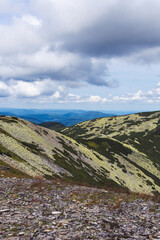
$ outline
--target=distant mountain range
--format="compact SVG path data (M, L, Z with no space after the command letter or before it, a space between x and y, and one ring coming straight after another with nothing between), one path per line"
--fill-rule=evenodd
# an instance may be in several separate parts
M122 116L114 116L86 121L70 127L63 128L60 133L51 130L16 117L0 117L0 176L17 176L44 177L49 179L56 178L70 179L75 182L79 182L88 183L92 185L108 186L112 188L116 187L130 190L135 192L152 193L160 192L160 112L155 112L141 113Z
M30 121L34 123L39 124L46 122L58 122L66 126L71 126L76 124L87 120L91 120L96 118L105 117L114 116L117 114L111 113L105 113L97 111L93 111L73 110L36 110L30 109L32 110L24 109L0 109L0 115L13 116L17 117Z
M51 122L58 122L66 126L71 126L76 124L87 120L91 120L96 118L103 117L113 116L114 115L93 111L94 112L90 111L86 112L79 113L75 112L69 112L61 115L57 114L38 114L23 116L19 116L22 118L38 124L38 123Z

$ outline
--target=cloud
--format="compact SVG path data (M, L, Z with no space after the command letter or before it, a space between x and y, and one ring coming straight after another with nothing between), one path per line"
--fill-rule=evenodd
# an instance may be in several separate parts
M90 96L88 100L88 102L95 103L103 103L107 102L107 99L106 98L102 98L99 96Z
M110 96L110 98L108 100L111 102L122 102L120 103L129 102L137 102L154 103L159 103L160 101L160 81L155 88L146 92L144 92L141 90L137 91L139 92L134 93L130 93L123 96Z
M97 95L96 96L92 95L87 95L83 96L72 94L67 92L66 89L64 91L60 89L59 90L55 92L55 94L49 98L53 101L60 103L89 103L93 104L94 103L98 103L102 104L107 102L109 101L105 98L103 98Z
M0 84L0 97L6 97L25 98L36 98L41 96L45 96L52 95L57 89L56 83L50 80L51 79L46 79L42 81L36 80L38 81L32 82L26 82L21 80L17 81L12 79L5 83L1 81Z
M106 97L102 97L98 95L86 95L82 96L70 93L67 92L66 89L60 88L50 97L50 100L55 102L62 103L89 103L93 104L97 103L101 104L122 103L136 103L134 102L143 103L159 103L160 101L160 84L159 82L155 88L147 92L143 92L142 89L135 93L131 93L121 96L114 96L110 95Z
M37 27L41 27L41 22L42 24L41 19L40 21L37 17L30 15L25 15L23 16L22 17L22 22L23 20L26 24L27 23L32 26Z
M23 15L22 18L14 17L12 23L10 24L1 24L0 27L0 35L2 36L0 39L0 47L1 57L5 60L6 57L10 57L11 61L9 66L12 66L12 61L14 62L15 57L26 54L30 54L36 52L40 49L43 44L43 36L40 35L39 30L32 25L27 23L23 20ZM0 74L1 76L1 71Z
M155 88L148 91L140 90L134 93L127 93L123 95L111 96L102 96L98 93L83 95L73 94L74 88L87 87L91 85L115 88L119 86L119 82L117 78L112 78L112 73L117 71L114 69L110 74L110 64L113 59L117 59L119 63L123 57L123 61L145 64L160 63L160 33L159 29L160 13L160 0L136 0L131 4L126 0L101 0L97 1L89 0L27 0L0 0L0 96L7 99L20 99L24 98L29 101L63 103L84 103L95 104L122 103L126 102L131 103L136 103L143 102L154 103L160 101L160 83ZM122 73L118 70L115 76Z
M43 102L48 102L63 103L70 102L81 103L85 102L92 103L106 103L107 99L106 98L102 98L99 96L86 95L82 96L76 95L68 92L67 88L63 86L58 86L55 82L50 79L41 80L38 80L34 82L28 82L20 80L15 80L11 79L6 83L0 81L0 98L4 97L9 99L10 98L20 99L24 98L33 100L32 99L34 98L38 103L38 101Z
M46 10L50 19L49 34L50 39L56 39L54 33L56 32L59 39L63 42L62 47L66 50L92 56L104 56L108 57L115 56L124 56L146 48L159 46L160 40L159 26L160 14L160 4L158 0L151 1L149 0L136 0L131 5L129 1L123 0L111 0L107 1L101 0L93 3L91 0L83 0L75 2L72 0L66 3L66 1L46 1L43 0L35 2L38 4L38 9L41 9L41 15L46 20L44 12ZM58 22L54 20L58 18ZM53 13L54 17L51 17Z
M101 104L124 103L160 103L160 81L156 87L146 92L140 90L135 93L129 93L124 95L114 96L111 95L103 97L98 95L92 95L88 94L84 95L73 94L68 90L67 86L63 86L57 85L57 82L50 79L39 80L39 79L33 82L28 82L20 80L15 80L11 79L6 83L0 80L0 98L12 99L26 99L30 102L34 101L38 103L75 103L80 104L78 103Z
M68 93L65 87L60 86L60 88L59 86L56 92L54 92L54 94L50 96L50 100L53 101L63 101L66 97L68 94Z
M157 47L150 47L146 49L143 49L138 52L134 53L130 56L127 57L127 59L128 61L140 64L153 64L157 63L156 64L160 62L160 46L155 46Z
M59 40L56 31L56 29L51 40L47 33L49 25L48 27L45 25L48 21L40 16L37 16L29 14L23 14L20 16L15 16L13 15L11 23L7 24L0 24L0 34L4 37L0 39L0 50L1 54L0 61L0 76L1 80L5 81L11 78L17 79L21 79L34 82L36 78L44 79L47 78L51 78L56 81L65 82L70 82L70 86L80 86L79 82L86 82L90 84L107 86L110 87L112 81L107 79L108 76L106 63L106 59L101 58L97 59L89 56L84 58L83 56L61 49L61 40Z
M0 82L0 97L6 97L10 96L10 90L8 86L3 82Z
M126 56L129 61L137 60L142 61L160 61L160 56L159 52L160 42L159 22L160 18L160 2L157 0L149 1L151 0L136 0L131 4L125 0L102 0L95 2L88 0L69 1L45 0L24 1L2 0L0 4L0 11L3 15L8 12L10 21L6 23L2 21L0 25L0 50L1 54L0 61L0 74L1 80L5 81L11 78L18 79L16 78L34 82L36 78L43 79L50 78L61 83L70 82L70 86L80 86L79 82L92 84L97 86L116 87L118 86L117 80L113 80L109 74L108 63L110 58Z
M74 85L79 82L87 82L91 84L97 85L101 85L110 87L115 86L115 81L108 79L108 73L105 59L84 58L75 54L67 52L67 53L56 51L51 51L47 48L42 48L41 50L33 53L26 53L18 55L11 59L10 56L6 56L0 59L1 64L0 67L0 76L2 79L15 78L22 78L28 81L34 81L36 77L42 79L47 78L51 78L55 80L63 82L68 81L66 82L71 82L70 86Z
M28 1L24 0L18 1L20 0L1 0L0 3L0 14L7 14L7 17L9 17L9 14L20 14L26 10L27 9Z

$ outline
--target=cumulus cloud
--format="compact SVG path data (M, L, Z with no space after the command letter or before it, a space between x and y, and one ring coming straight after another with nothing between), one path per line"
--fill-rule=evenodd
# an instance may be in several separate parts
M99 103L101 104L109 102L110 101L106 99L108 98L103 98L97 95L93 96L95 95L86 95L82 96L69 93L66 90L64 91L59 90L57 91L56 92L53 96L52 95L50 99L59 103L69 103L67 102L72 103Z
M88 102L95 103L100 103L98 102L103 103L107 102L107 99L106 98L102 98L99 96L90 96L88 100Z
M141 90L137 91L139 92L134 93L130 93L123 96L110 96L110 99L109 97L108 101L113 102L138 102L155 103L159 103L160 101L160 81L155 88L146 92L145 92Z
M131 103L135 102L144 103L160 103L160 81L155 88L149 91L145 92L141 90L135 93L129 93L124 95L114 96L110 95L105 97L102 97L98 95L79 95L71 93L68 91L67 87L62 86L58 86L56 82L55 82L50 79L46 79L39 81L39 79L34 82L28 82L20 80L15 80L11 79L6 83L0 80L0 98L15 99L30 99L35 101L33 102L48 103L82 103L99 104L122 103Z
M28 24L22 20L23 18L14 17L11 24L0 24L0 36L1 34L0 43L0 50L1 56L4 60L4 64L5 62L5 58L8 57L11 59L10 66L12 66L12 61L14 62L15 57L20 55L33 53L38 51L41 47L43 43L43 36L40 36L38 29L34 27L30 24ZM7 61L5 65L9 64ZM1 71L0 74L1 76Z
M46 79L42 81L36 80L38 81L32 82L26 82L21 80L17 81L12 79L5 83L1 81L0 84L0 97L8 97L27 98L31 98L35 97L52 95L57 89L57 87L55 83L51 80L50 79Z
M101 56L123 56L145 48L158 46L160 41L159 27L160 13L160 4L158 0L151 1L149 0L136 0L131 5L129 1L123 0L112 0L106 1L102 0L95 2L88 0L77 1L76 3L72 0L66 2L65 0L61 1L48 1L40 0L42 1L36 1L38 7L36 8L41 9L42 18L43 16L46 21L46 17L43 11L47 11L49 17L51 21L49 28L49 36L52 40L54 35L53 29L55 29L59 39L63 42L62 47L66 50L86 54L84 55ZM58 19L58 22L53 20ZM51 17L53 13L54 17Z
M32 0L28 1L24 0L0 0L0 7L0 96L2 97L33 98L38 99L43 98L43 100L55 101L100 103L134 101L159 101L159 86L148 92L139 91L134 94L127 94L123 96L103 97L95 94L86 96L81 96L68 92L67 87L73 88L90 85L101 86L112 88L118 87L119 83L117 79L112 78L109 69L109 64L111 59L122 58L128 61L145 64L159 62L160 60L160 33L159 29L160 13L160 0L136 0L131 4L126 0L101 0L97 1L89 0Z
M149 1L151 0L136 0L131 4L125 0L111 0L107 1L103 0L93 2L89 0L68 1L46 0L24 1L2 0L0 4L2 14L9 12L11 20L8 24L4 23L0 24L0 51L1 55L0 74L1 79L5 80L9 78L18 78L35 81L36 76L43 79L48 77L58 81L87 82L90 84L99 85L110 87L116 87L117 83L110 78L108 72L107 64L110 57L117 57L137 54L134 59L139 58L147 59L151 50L152 54L151 59L160 59L160 54L154 53L154 49L159 47L160 43L159 21L160 19L160 2L157 0ZM141 53L142 50L147 52Z
M1 64L0 67L0 76L2 79L13 78L22 78L28 81L34 81L37 77L42 79L45 78L52 78L53 80L62 81L60 82L70 81L72 87L74 81L78 86L78 82L87 82L91 84L98 85L102 85L110 87L115 87L116 85L115 81L109 80L108 75L106 63L105 59L84 58L73 53L65 52L60 52L56 50L51 52L48 48L42 48L41 50L33 53L23 54L18 55L11 59L10 56L6 56L0 59Z
M0 40L0 51L1 55L0 60L0 78L5 81L10 78L17 78L24 79L28 81L34 81L37 77L42 79L50 77L54 80L65 82L65 81L76 82L88 82L89 84L110 86L110 81L108 84L107 73L106 59L99 58L99 60L89 56L85 57L85 58L79 54L64 50L61 47L62 43L58 37L55 27L51 39L48 35L49 28L51 24L48 25L48 20L41 17L40 11L38 16L27 14L23 14L20 16L12 16L12 21L8 24L0 24L0 33L2 37ZM71 84L71 86L76 84Z
M0 97L6 97L10 96L10 89L4 82L0 82Z
M98 95L86 95L82 96L69 93L65 90L60 89L56 91L56 92L51 98L57 102L65 102L84 103L98 103L102 104L115 103L131 103L135 102L142 103L159 103L160 101L160 83L158 83L156 87L150 91L144 92L141 90L135 93L129 93L122 96L114 96L110 95L105 97L102 97Z

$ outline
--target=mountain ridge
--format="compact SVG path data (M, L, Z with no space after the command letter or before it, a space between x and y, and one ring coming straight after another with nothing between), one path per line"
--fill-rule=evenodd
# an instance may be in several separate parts
M84 121L94 119L98 117L104 117L113 116L116 114L114 113L106 113L98 111L77 110L50 110L30 109L32 110L26 109L1 109L0 107L0 115L13 116L17 117L30 121L34 123L39 124L46 122L58 122L67 126L71 126Z
M158 134L159 124L159 112L148 116L134 115L117 117L113 117L102 119L102 118L78 124L72 127L64 129L62 134L31 123L25 120L14 117L0 117L0 166L7 164L7 166L18 170L33 177L40 176L47 178L56 178L71 179L74 181L84 182L96 185L125 188L137 192L146 192L144 193L160 192L160 168L159 159L156 161L150 157L149 153L141 151L137 148L138 140L137 138L147 134L143 141L147 140L148 134L152 136L152 141L156 139L155 150L159 156L159 135L154 134ZM126 128L131 135L125 135L126 139L122 141ZM133 129L136 129L138 136L134 137ZM119 133L119 127L126 127Z

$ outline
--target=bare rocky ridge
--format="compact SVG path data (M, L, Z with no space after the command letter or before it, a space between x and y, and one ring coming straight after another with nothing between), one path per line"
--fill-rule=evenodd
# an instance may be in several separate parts
M68 184L60 182L50 181L39 179L31 180L33 179L1 178L0 185L0 239L7 240L32 240L36 239L43 240L60 240L64 239L69 240L83 240L88 239L107 240L122 240L126 239L131 240L142 240L151 239L156 240L160 239L160 203L155 203L150 200L146 201L139 199L134 195L128 195L124 193L116 193L100 189Z

